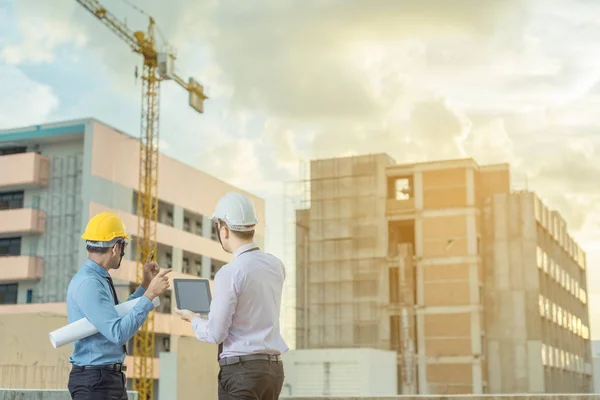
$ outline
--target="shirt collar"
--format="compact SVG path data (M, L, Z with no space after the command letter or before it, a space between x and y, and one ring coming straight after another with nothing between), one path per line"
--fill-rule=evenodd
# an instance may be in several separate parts
M245 252L250 250L257 249L258 247L258 245L256 243L252 242L241 246L237 249L234 251L233 256L236 257Z
M108 271L101 266L95 262L89 259L85 259L84 266L99 274L103 277L106 278L110 277Z

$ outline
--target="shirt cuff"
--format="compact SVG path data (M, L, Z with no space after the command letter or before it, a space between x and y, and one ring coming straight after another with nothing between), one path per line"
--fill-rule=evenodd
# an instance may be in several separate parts
M153 303L145 296L141 296L138 301L135 305L134 308L143 310L143 311L147 312L147 313L151 311L154 307Z

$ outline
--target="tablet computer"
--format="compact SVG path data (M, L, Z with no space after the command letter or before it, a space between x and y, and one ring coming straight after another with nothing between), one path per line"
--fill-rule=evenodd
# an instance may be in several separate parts
M196 313L206 315L209 313L211 300L212 300L211 296L209 280L205 279L183 279L177 278L173 280L173 286L175 293L177 308L181 310L189 310Z

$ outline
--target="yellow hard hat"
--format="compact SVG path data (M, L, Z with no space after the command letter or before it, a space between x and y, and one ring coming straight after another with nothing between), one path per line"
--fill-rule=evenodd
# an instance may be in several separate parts
M123 222L115 213L109 212L103 212L90 219L82 236L83 240L95 242L109 242L116 238L122 238L130 240L130 237L127 235L125 226Z

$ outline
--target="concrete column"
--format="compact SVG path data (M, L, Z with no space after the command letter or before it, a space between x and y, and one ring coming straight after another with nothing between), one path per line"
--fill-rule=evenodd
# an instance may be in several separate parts
M182 266L183 250L179 248L172 248L172 263L173 271L178 272L182 272Z
M203 216L203 229L202 236L209 238L211 237L212 227L212 221L209 217Z
M422 172L414 172L413 179L413 192L415 208L418 210L423 210L423 191Z
M417 216L415 219L415 224L414 228L415 232L415 254L418 258L423 256L423 232L422 234L423 228L423 222L421 217Z
M467 194L466 192L467 200L467 206L476 206L475 191L475 172L473 168L466 168L466 186Z
M424 316L422 312L418 309L416 319L417 324L417 328L418 366L418 380L419 394L421 395L428 394L427 367L427 359L425 346L424 323Z
M177 353L173 349L174 344L172 339L171 341L171 352L163 352L159 353L160 372L159 376L158 395L158 399L177 399L177 387L178 389L177 380L178 369L177 360Z
M473 383L472 390L474 395L483 393L482 374L482 366L481 361L482 360L478 359L474 361L472 367L472 379Z
M174 204L173 211L173 227L180 230L183 230L184 224L184 211L183 207L175 205Z
M203 278L210 279L211 275L211 265L212 259L208 256L203 255L202 258L202 266L201 277Z

